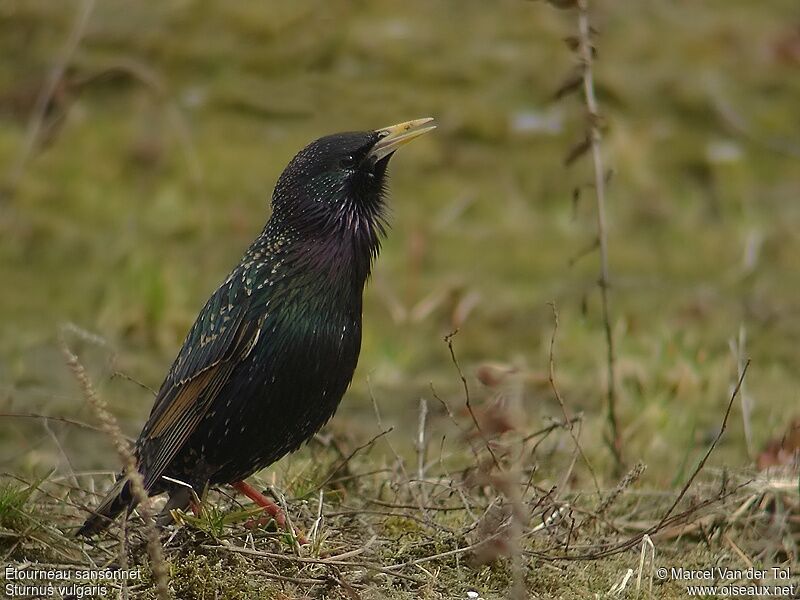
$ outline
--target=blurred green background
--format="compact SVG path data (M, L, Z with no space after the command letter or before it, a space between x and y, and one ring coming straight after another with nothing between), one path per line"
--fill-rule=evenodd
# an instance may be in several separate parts
M598 253L576 258L595 239L596 217L589 160L565 168L564 156L582 136L586 118L578 95L554 102L553 94L578 64L563 39L575 33L575 15L532 1L223 2L172 0L155 3L97 1L42 123L35 148L24 151L37 95L60 58L82 3L2 0L0 4L0 315L0 412L55 415L95 422L61 357L56 338L65 322L98 336L99 344L68 334L127 433L136 436L151 406L150 393L116 372L157 388L199 309L264 225L273 183L294 153L316 137L342 130L370 129L425 115L437 118L439 130L397 155L391 165L392 228L365 296L365 339L357 375L331 427L362 443L379 431L368 392L370 386L398 447L410 446L420 397L430 400L432 438L447 428L429 384L455 408L463 406L462 387L441 337L459 327L455 347L478 405L497 395L475 378L482 365L514 370L523 429L538 429L561 414L546 380L554 301L560 314L556 361L558 381L567 406L586 415L581 438L602 473L611 461L602 441L605 350L597 282ZM753 362L746 381L753 441L747 448L739 404L715 463L742 467L800 411L800 14L796 0L769 1L592 1L597 47L596 80L604 127L603 153L613 173L608 187L612 318L618 353L619 414L626 458L647 462L649 484L666 487L717 432L737 371L730 341L743 337ZM118 467L106 438L67 424L3 416L0 421L0 471L19 473Z

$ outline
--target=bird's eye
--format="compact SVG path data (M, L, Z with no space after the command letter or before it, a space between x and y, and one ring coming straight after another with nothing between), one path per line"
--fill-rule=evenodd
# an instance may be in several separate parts
M340 160L340 167L347 169L351 169L355 166L356 162L354 156L349 155Z

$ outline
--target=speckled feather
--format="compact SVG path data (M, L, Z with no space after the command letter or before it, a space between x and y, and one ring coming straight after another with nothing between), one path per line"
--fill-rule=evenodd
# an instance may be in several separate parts
M384 233L385 172L389 156L376 163L367 156L379 136L373 132L330 135L309 145L292 160L276 184L272 199L273 213L262 233L250 246L240 262L204 305L158 392L151 414L136 442L136 455L146 488L151 494L178 489L163 477L181 480L201 493L205 486L241 480L299 447L331 418L351 381L361 346L362 291ZM122 479L78 533L91 534L104 527L119 512L134 505L128 486Z

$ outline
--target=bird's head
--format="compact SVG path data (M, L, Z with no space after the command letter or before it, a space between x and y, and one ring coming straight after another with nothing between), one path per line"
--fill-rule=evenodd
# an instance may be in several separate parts
M406 122L373 131L339 133L323 137L309 144L293 158L278 180L272 199L274 221L292 235L305 240L343 240L350 237L358 244L365 244L365 250L373 255L377 252L380 236L383 232L384 196L386 189L386 173L389 160L399 147L435 128L430 117Z

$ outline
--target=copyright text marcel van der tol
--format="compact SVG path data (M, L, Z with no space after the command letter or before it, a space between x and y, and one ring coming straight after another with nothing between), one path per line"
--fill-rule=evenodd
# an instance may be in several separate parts
M743 569L715 566L698 569L689 569L681 567L658 567L655 573L658 579L685 583L687 596L757 597L775 597L796 598L800 593L800 580L793 576L789 567L772 567L761 569L753 567Z

